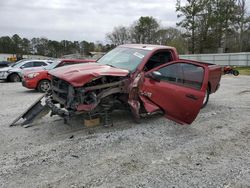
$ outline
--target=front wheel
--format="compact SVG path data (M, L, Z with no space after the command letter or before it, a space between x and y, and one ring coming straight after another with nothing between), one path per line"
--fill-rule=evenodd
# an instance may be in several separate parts
M238 76L239 75L239 71L237 70L233 70L233 74L234 76Z
M207 88L203 102L202 108L203 108L207 105L209 98L210 93L209 88Z
M20 76L18 74L14 73L9 76L9 81L12 82L20 82L21 80Z
M43 80L39 82L37 89L38 91L44 93L50 90L51 88L51 84L49 80Z

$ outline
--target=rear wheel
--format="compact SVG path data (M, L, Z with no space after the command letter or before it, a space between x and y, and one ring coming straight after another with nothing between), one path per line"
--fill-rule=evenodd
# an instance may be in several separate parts
M237 70L233 70L233 74L234 76L238 76L239 75L239 71Z
M203 102L202 108L204 108L207 104L209 99L210 91L209 86L206 91L205 96Z
M42 93L49 91L51 88L51 84L49 80L43 80L39 82L37 89L39 92L44 92Z
M14 73L9 76L9 81L12 82L20 82L21 80L20 76L18 74Z

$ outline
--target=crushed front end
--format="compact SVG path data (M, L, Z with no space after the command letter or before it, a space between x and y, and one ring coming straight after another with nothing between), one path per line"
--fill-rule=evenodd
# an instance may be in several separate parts
M89 117L94 117L98 116L102 117L103 124L110 124L108 120L112 119L109 117L109 112L119 107L121 107L121 103L126 104L122 107L127 106L126 101L125 80L118 77L102 77L96 78L88 83L81 87L74 87L69 83L65 81L54 76L52 76L52 88L50 92L46 96L45 102L47 106L51 109L51 115L58 115L64 118L65 122L70 118L68 117L78 114L83 114Z

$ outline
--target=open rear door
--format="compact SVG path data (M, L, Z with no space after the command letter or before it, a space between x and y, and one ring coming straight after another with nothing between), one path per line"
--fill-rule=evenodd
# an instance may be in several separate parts
M139 93L161 108L165 113L165 117L179 123L184 124L190 124L194 121L200 110L203 104L204 99L208 81L208 67L205 65L184 60L168 63L156 68L151 70L145 74L144 82Z

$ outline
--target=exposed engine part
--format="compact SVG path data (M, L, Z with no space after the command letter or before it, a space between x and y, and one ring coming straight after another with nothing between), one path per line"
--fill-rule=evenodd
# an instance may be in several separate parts
M97 102L97 94L96 96L95 92L90 92L86 94L83 98L83 99L82 103L87 104L93 104Z

